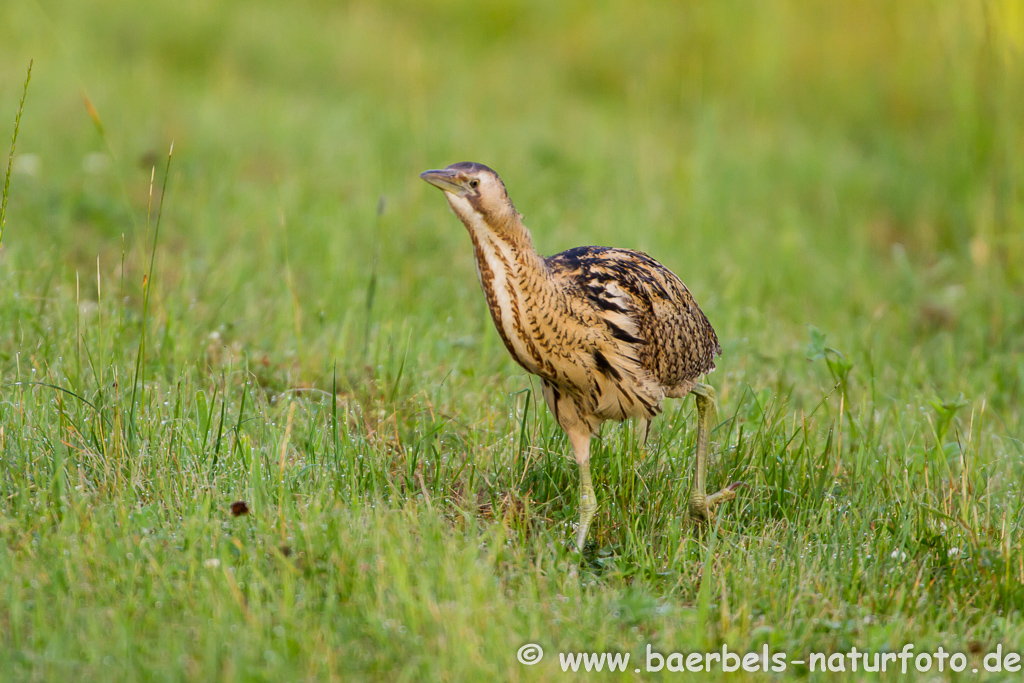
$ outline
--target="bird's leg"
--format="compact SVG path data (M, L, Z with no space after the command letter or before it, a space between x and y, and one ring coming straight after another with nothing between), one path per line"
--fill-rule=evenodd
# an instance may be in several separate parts
M713 515L713 508L719 504L734 498L736 489L743 483L737 482L709 496L706 493L706 474L709 434L716 411L716 394L711 386L697 383L691 391L695 396L698 414L695 475L689 503L691 516L701 521L709 521Z
M582 552L590 524L596 512L597 506L595 492L591 481L590 462L590 449L591 433L585 424L568 432L569 437L580 472L580 517L576 540L577 549Z

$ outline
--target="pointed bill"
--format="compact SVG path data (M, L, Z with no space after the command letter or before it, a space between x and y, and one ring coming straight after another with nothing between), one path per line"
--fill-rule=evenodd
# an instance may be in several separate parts
M460 195L464 193L464 188L455 181L459 172L449 169L442 169L438 170L429 170L419 174L422 179L432 185L444 191Z

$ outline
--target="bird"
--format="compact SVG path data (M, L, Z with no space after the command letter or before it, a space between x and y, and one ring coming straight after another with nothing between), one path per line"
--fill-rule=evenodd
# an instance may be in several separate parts
M545 402L561 429L567 433L579 471L579 521L574 542L581 553L598 506L590 472L590 444L604 422L637 419L645 439L652 419L660 413L662 400L694 394L698 411L695 473L688 502L690 516L706 524L718 505L735 497L739 481L709 496L706 492L706 471L709 434L717 405L714 388L697 380L713 370L721 349L715 330L684 283L673 272L643 252L628 249L593 246L576 247L545 258L534 248L531 234L513 204L499 175L485 164L462 162L419 174L424 181L442 190L451 209L464 225L472 241L478 278L499 336L516 363L541 380Z

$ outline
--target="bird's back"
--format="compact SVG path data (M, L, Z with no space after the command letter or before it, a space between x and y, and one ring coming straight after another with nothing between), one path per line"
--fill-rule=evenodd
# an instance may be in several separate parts
M591 246L571 249L545 259L550 276L578 300L586 301L603 321L610 335L625 352L639 361L639 365L671 395L674 388L689 385L699 377L715 368L714 359L721 351L715 331L685 285L674 273L646 254L633 250Z

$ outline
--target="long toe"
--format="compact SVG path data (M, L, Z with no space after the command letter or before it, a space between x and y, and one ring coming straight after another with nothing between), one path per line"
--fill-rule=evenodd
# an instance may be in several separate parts
M746 484L742 482L735 482L702 500L691 499L690 504L690 513L692 518L698 521L706 523L711 522L714 518L714 510L719 505L735 498L737 490Z
M736 493L739 488L746 485L742 482L735 482L706 498L706 503L709 507L714 506L733 499L736 497Z

